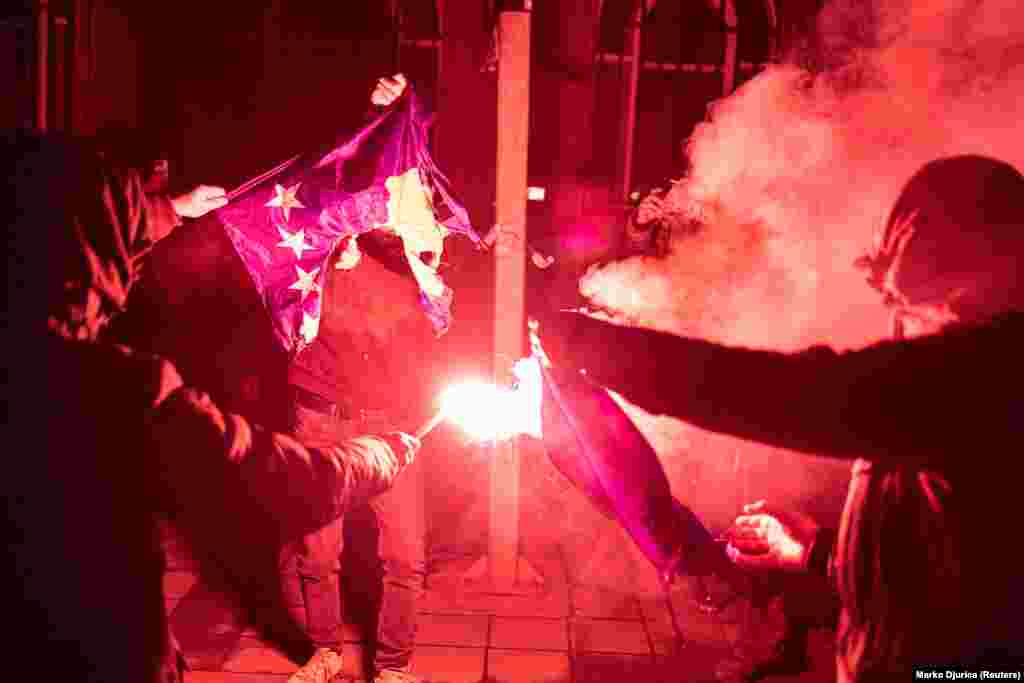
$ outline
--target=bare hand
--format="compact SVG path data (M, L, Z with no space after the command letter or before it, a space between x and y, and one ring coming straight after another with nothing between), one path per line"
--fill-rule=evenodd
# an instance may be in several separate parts
M640 204L637 210L635 223L639 226L644 226L662 216L665 210L665 203L663 199L657 195L652 193L645 198Z
M744 569L761 570L806 571L811 546L819 529L818 524L808 516L798 512L769 509L765 501L760 501L744 506L744 515L739 516L725 535L728 541L727 552L733 562Z
M376 106L383 107L389 106L395 102L404 92L408 84L406 77L403 74L399 73L389 78L387 77L378 79L376 86L371 96L371 103Z
M399 468L404 468L412 463L415 459L415 455L421 447L421 441L416 437L404 432L391 432L385 435L385 437L398 459Z
M199 185L187 193L171 199L174 209L179 216L194 218L198 218L213 210L224 206L228 202L225 189L215 186Z

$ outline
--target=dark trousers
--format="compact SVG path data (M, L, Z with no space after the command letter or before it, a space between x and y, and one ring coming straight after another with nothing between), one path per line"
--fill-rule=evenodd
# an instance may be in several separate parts
M285 592L292 604L303 606L307 633L314 646L341 649L340 629L342 622L341 581L342 555L347 539L370 540L348 550L346 558L355 554L353 565L369 573L355 582L361 585L368 579L373 582L372 592L379 595L375 611L375 641L371 643L374 669L403 669L409 666L416 634L418 605L423 595L426 568L424 541L425 530L422 483L418 461L403 472L389 491L346 513L345 517L286 546L281 554L281 566ZM295 436L305 444L331 443L362 434L389 431L395 427L356 420L345 420L292 402L292 425Z

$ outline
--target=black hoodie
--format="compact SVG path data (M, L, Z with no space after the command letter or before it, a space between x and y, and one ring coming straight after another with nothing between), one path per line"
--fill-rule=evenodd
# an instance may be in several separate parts
M203 393L185 386L171 362L96 340L107 321L123 309L144 253L177 223L168 199L145 196L138 171L71 139L28 133L8 135L8 178L13 180L12 219L7 221L8 303L5 315L8 444L13 444L4 481L8 526L9 580L3 583L17 591L5 615L14 628L10 667L26 666L30 672L11 678L129 683L174 680L177 674L163 603L158 517L170 513L195 552L202 573L241 599L281 536L299 536L336 518L351 504L387 489L415 451L416 443L404 435L367 436L315 450L223 412Z

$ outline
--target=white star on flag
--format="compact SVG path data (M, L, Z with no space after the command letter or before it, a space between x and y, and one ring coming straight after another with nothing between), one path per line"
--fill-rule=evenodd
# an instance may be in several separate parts
M318 267L307 273L300 267L296 264L295 268L297 272L298 280L289 287L290 290L297 290L301 292L301 296L300 301L303 302L310 293L314 291L319 293L321 290L321 286L314 281L320 269Z
M283 240L275 245L281 247L289 248L293 250L297 258L301 260L303 251L307 249L312 249L312 246L305 244L304 239L304 230L300 228L296 233L290 234L279 226L277 228Z
M282 210L286 224L289 221L291 208L306 208L296 196L301 183L297 183L296 185L287 189L276 183L274 187L275 196L265 204L265 207L280 207Z
M318 333L319 321L318 317L312 316L305 312L303 312L303 321L300 329L300 333L303 337L307 344L312 342Z

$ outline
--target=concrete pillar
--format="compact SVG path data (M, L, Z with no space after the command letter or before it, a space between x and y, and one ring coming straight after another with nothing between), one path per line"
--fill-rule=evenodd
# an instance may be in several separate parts
M525 355L523 340L525 305L527 168L529 133L530 87L530 11L504 11L499 16L496 171L496 223L501 226L495 246L495 300L494 345L495 373L499 382L513 361ZM495 445L491 461L490 490L489 567L492 585L497 591L515 587L518 577L520 464L517 440L508 440Z

